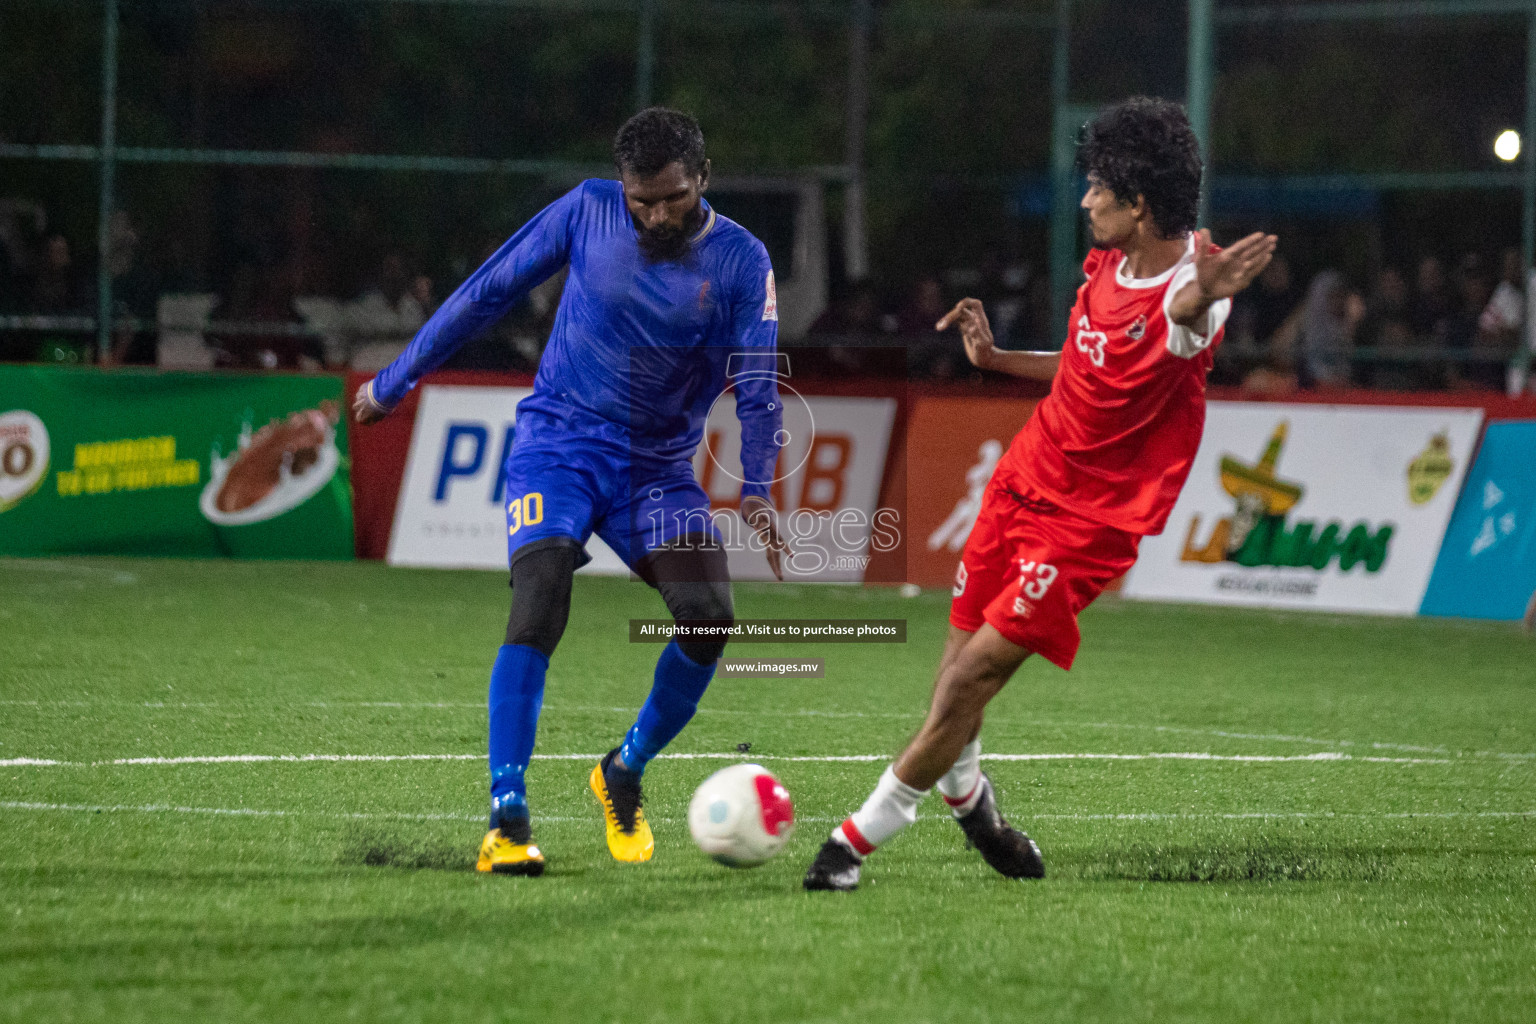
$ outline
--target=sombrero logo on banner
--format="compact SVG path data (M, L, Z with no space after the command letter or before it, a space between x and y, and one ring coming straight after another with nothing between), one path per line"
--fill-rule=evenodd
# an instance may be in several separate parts
M47 472L50 456L49 434L41 419L27 410L12 410L0 414L0 513L8 510L35 491L40 485Z

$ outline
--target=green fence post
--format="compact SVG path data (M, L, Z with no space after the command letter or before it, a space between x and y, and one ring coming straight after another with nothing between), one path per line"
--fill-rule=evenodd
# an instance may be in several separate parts
M1050 279L1051 311L1049 342L1054 343L1068 316L1078 275L1076 261L1078 220L1077 201L1073 188L1077 130L1081 123L1078 110L1068 103L1070 84L1070 0L1057 0L1053 44L1052 82L1053 118L1051 161Z
M846 180L843 215L845 276L850 281L863 281L869 274L866 214L867 197L866 160L866 135L869 110L869 66L874 14L872 0L854 0L849 28L848 75L845 118L845 156Z
M1189 16L1187 56L1187 92L1186 105L1191 126L1200 144L1205 169L1199 195L1198 224L1205 225L1207 221L1212 172L1212 147L1210 135L1210 123L1214 44L1213 23L1214 0L1189 0Z
M1514 395L1527 387L1533 347L1536 342L1536 316L1532 316L1533 265L1536 261L1536 0L1532 1L1527 18L1527 53L1524 131L1522 136L1523 178L1522 249L1523 286L1525 291L1525 314L1520 344L1513 358L1509 378L1509 390Z
M103 41L101 64L102 120L101 124L99 197L97 295L97 336L98 362L104 362L111 348L113 290L110 264L111 222L115 198L117 49L118 45L118 0L104 0Z
M636 111L652 106L654 86L656 0L639 0L639 26L637 46L636 85Z

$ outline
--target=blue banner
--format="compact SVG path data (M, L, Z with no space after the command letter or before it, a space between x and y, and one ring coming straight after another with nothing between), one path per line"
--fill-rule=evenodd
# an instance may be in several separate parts
M1489 423L1479 452L1455 509L1421 608L1421 614L1504 620L1521 619L1536 590L1536 420Z

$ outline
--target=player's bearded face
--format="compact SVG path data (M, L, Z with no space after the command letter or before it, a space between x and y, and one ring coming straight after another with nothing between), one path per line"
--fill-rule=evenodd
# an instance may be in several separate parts
M654 227L647 227L636 217L636 226L639 231L639 246L651 262L676 262L686 256L690 247L690 240L702 224L703 216L702 206L696 201L693 209L684 215L680 224L664 223Z
M689 174L680 162L674 162L655 175L641 178L628 171L623 173L626 204L638 233L638 245L651 262L676 262L687 256L691 239L702 225L705 216L700 199L708 183L708 165L702 174Z

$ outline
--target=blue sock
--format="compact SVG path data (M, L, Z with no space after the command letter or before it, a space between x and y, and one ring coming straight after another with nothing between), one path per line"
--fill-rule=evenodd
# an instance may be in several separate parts
M492 670L488 698L489 722L489 763L491 772L492 828L500 817L528 817L526 790L524 778L534 747L537 723L541 709L548 659L537 649L522 645L501 645Z
M675 738L691 719L715 671L715 662L702 666L686 656L674 641L666 646L657 662L652 690L640 711L636 722L629 731L620 749L619 759L631 773L640 774L654 757Z

